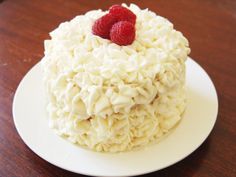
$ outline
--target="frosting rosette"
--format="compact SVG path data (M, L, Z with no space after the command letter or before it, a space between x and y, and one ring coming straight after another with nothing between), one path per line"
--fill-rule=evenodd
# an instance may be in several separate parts
M180 120L186 105L185 91L184 87L185 83L185 61L190 51L188 41L182 34L173 28L173 24L166 19L153 13L147 9L143 10L133 4L129 6L122 4L132 11L137 17L135 26L136 34L134 42L130 45L126 46L120 46L108 40L92 34L92 26L95 20L107 13L106 11L98 10L89 11L84 15L80 15L68 22L61 23L58 28L50 33L51 39L45 41L45 55L41 62L44 74L44 80L47 97L47 109L49 116L49 125L60 135L67 138L74 143L87 147L96 151L117 152L125 151L142 146L159 139L173 128Z

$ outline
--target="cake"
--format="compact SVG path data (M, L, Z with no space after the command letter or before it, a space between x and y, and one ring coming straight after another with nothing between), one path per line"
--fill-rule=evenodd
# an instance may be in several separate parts
M135 39L130 45L119 45L109 40L93 34L92 28L96 20L107 14L109 11L95 10L90 11L83 15L76 16L75 18L68 22L61 23L55 30L50 33L51 39L45 41L45 55L41 62L43 70L43 79L45 84L47 99L47 109L49 120L49 125L58 134L66 138L70 141L81 146L97 151L114 152L119 152L131 150L145 146L151 142L157 141L177 125L183 115L186 105L185 82L185 62L190 51L189 45L187 39L179 32L174 29L172 23L164 18L147 9L142 10L137 6L133 4L129 5L123 4L121 5L136 14L135 31Z

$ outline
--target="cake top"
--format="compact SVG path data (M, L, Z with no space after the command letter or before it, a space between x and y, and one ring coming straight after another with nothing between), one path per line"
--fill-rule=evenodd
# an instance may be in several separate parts
M86 118L90 115L99 114L102 116L120 112L128 112L133 105L150 103L157 94L162 94L166 89L170 89L176 85L183 81L180 79L184 73L182 65L183 65L190 51L187 40L182 34L173 28L173 24L166 19L146 9L142 10L134 4L129 5L121 4L130 10L136 15L135 32L135 38L131 45L121 46L114 43L111 40L103 38L93 34L92 28L96 20L108 13L108 11L97 10L89 11L84 15L80 15L76 17L69 22L62 23L59 27L50 33L51 40L45 40L45 60L42 60L46 67L45 70L47 77L55 79L57 75L61 76L55 82L55 84L65 84L68 75L73 75L73 81L79 91L84 104L87 109Z

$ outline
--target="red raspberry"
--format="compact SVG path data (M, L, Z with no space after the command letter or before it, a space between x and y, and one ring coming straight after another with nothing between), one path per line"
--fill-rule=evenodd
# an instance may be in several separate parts
M116 16L115 18L114 16L110 14L106 14L95 21L92 27L92 32L93 34L101 37L106 39L110 39L110 30L113 24L117 22Z
M136 20L136 16L133 12L126 8L122 6L118 5L114 5L109 8L109 13L116 17L118 21L128 21L132 23L133 24L135 24Z
M134 24L131 23L127 21L121 21L114 24L111 29L110 34L111 41L119 45L131 45L135 38L135 28Z

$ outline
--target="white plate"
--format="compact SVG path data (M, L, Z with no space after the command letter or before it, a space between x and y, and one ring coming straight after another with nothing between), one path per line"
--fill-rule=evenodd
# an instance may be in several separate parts
M188 101L188 105L186 111L182 120L173 132L159 143L154 145L150 145L142 150L117 154L101 153L91 151L74 145L58 136L48 127L47 116L45 108L45 99L42 81L42 72L39 64L35 65L27 74L20 83L14 97L13 106L13 113L15 125L19 134L27 146L43 159L57 166L70 171L86 175L103 176L129 176L143 174L162 169L171 165L183 159L199 147L208 136L212 129L216 120L218 109L218 102L215 88L211 80L205 71L195 62L189 58L186 63L187 67L187 76L186 80Z

